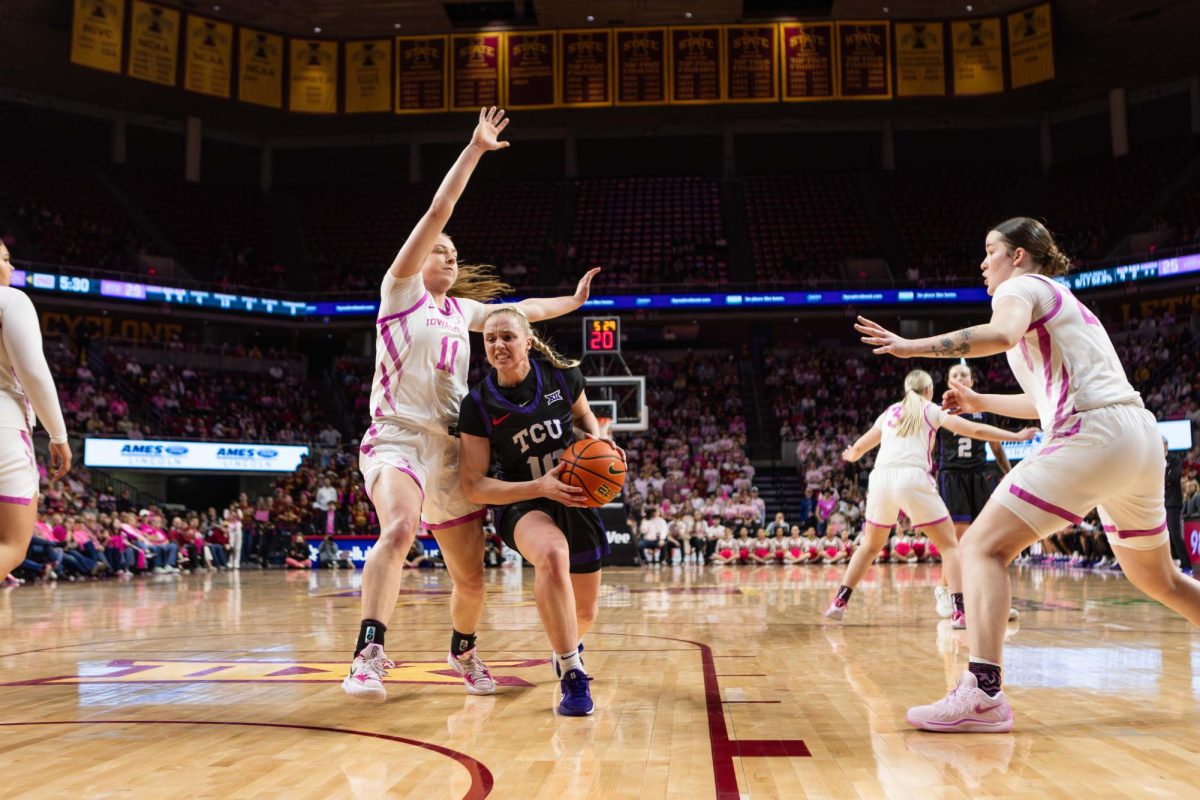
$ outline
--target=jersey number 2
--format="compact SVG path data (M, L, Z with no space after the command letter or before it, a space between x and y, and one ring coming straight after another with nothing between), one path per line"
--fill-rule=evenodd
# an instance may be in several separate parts
M460 341L456 338L451 345L449 336L443 336L441 342L441 348L440 359L434 367L439 370L446 371L453 376L454 368ZM447 352L449 349L449 360L447 360Z
M971 457L972 445L972 439L965 437L960 437L958 447L958 456L965 459Z

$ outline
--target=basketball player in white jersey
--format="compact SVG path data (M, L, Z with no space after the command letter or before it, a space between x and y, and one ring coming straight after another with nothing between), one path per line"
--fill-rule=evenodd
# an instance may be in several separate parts
M923 730L960 732L1001 732L1011 730L1015 716L1001 689L1001 661L1011 589L1006 568L1024 548L1097 510L1124 573L1136 586L1196 624L1200 624L1200 583L1182 575L1172 560L1167 539L1163 483L1164 457L1154 418L1130 383L1102 323L1066 288L1047 276L1066 274L1070 263L1041 222L1022 217L1004 221L987 234L981 271L993 304L991 322L938 336L909 341L860 316L856 328L875 353L902 357L981 357L1004 352L1023 392L1015 395L980 394L956 382L942 399L949 411L990 412L1013 418L1039 419L1046 434L1039 452L1021 462L1003 479L961 541L961 555L971 619L969 668L955 689L935 704L910 708L905 719Z
M469 330L481 331L485 315L499 306L483 305L510 289L483 268L458 264L456 247L443 230L481 155L510 145L497 138L510 121L495 107L482 109L472 139L446 175L429 208L401 248L382 283L376 347L377 361L370 402L372 422L360 446L360 468L380 521L381 533L365 564L362 579L362 618L352 666L342 688L351 696L377 702L387 699L382 679L391 665L384 652L386 626L398 599L404 562L420 525L434 533L453 583L450 607L453 629L448 663L462 678L469 694L494 693L495 682L475 651L475 636L484 603L484 542L481 523L486 510L464 497L457 472L459 446L455 429L461 400L468 390ZM595 268L582 277L573 296L524 300L517 304L528 320L539 321L572 312L587 300Z
M943 568L954 604L952 623L957 629L966 627L963 605L962 578L957 550L957 539L949 511L938 493L933 476L933 447L939 429L943 427L959 435L987 441L1029 440L1038 433L1034 427L1015 433L948 414L932 401L934 383L928 372L913 369L904 379L904 400L892 405L880 415L871 428L842 453L843 460L853 463L878 445L880 449L869 479L863 543L852 555L843 583L824 616L841 621L852 593L884 546L901 510L910 518L914 529L925 531L941 552Z
M37 315L32 303L24 293L10 286L13 268L7 246L0 241L0 576L6 575L24 559L37 519L39 476L31 436L38 418L49 432L52 476L56 480L64 476L70 468L72 459L66 428L54 382L42 349L42 339Z

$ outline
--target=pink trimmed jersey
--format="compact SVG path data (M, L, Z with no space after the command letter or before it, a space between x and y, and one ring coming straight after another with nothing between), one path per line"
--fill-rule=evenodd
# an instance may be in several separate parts
M874 468L916 468L931 474L933 469L932 452L937 433L947 415L938 405L925 400L922 409L923 424L916 433L906 436L899 436L896 431L902 412L902 403L895 403L878 417L873 426L882 430L882 437Z
M1030 308L1033 321L1017 346L1006 353L1008 362L1020 386L1036 407L1043 430L1054 436L1072 435L1072 429L1078 430L1077 413L1111 405L1129 405L1143 407L1141 396L1130 384L1109 336L1100 322L1067 288L1042 275L1027 274L1006 280L994 293L993 303L1002 298L1015 298Z
M429 430L444 433L457 421L461 400L468 393L469 331L480 327L488 309L477 301L448 297L440 308L425 289L421 273L401 279L395 279L389 271L383 279L379 315L377 319L376 362L370 402L373 421L388 423L414 431Z

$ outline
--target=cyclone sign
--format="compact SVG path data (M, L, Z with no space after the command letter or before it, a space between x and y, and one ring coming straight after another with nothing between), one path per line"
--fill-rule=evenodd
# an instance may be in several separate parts
M303 457L309 454L308 446L223 442L131 440L127 439L87 438L84 444L84 465L93 468L148 470L167 469L177 471L216 471L236 473L255 472L290 473L297 469Z

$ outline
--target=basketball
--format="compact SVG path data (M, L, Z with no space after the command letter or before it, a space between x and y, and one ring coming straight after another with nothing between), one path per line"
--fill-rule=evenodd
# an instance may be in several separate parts
M599 507L615 501L620 494L624 485L626 470L626 464L620 453L608 442L596 439L586 439L573 443L563 454L560 460L568 465L560 477L565 484L584 489L586 502L589 507Z

